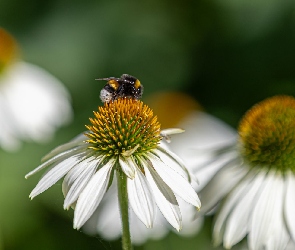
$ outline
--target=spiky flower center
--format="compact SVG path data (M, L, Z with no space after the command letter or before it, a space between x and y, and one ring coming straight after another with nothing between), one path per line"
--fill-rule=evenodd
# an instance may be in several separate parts
M157 117L153 115L153 111L148 106L143 104L143 102L129 98L122 98L109 103L105 103L104 106L98 108L98 112L94 112L95 118L90 118L91 125L86 126L90 132L85 134L90 139L86 141L90 144L89 148L100 151L107 156L111 156L123 154L127 152L131 152L135 154L139 154L148 151L157 147L157 145L161 139L160 132L160 125L157 120Z
M277 96L267 99L254 106L246 113L239 126L239 133L240 137L242 154L246 160L250 162L252 167L265 167L279 170L283 173L288 170L292 170L295 174L295 98L288 96Z
M15 59L18 53L18 47L16 42L13 37L2 28L0 28L0 74L6 66Z

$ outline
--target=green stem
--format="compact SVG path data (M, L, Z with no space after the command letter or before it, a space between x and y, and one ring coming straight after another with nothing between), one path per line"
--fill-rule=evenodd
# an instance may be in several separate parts
M129 222L128 203L127 180L127 176L119 170L116 170L117 173L118 191L119 204L121 213L122 227L122 249L125 250L131 250L132 248L131 238L129 226Z

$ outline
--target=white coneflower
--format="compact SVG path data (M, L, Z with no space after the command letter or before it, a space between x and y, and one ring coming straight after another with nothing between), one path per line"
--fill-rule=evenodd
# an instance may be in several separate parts
M295 189L295 98L288 96L276 96L260 102L246 113L239 126L239 139L235 144L217 150L211 164L219 164L221 168L200 193L203 205L202 212L210 211L218 202L222 201L219 208L214 225L213 236L215 244L223 243L225 248L230 248L247 236L249 249L275 249L282 250L286 248L289 242L295 240L295 219L294 215L295 203L294 193Z
M179 92L164 92L151 95L146 100L157 115L162 127L166 128L173 127L182 127L186 132L173 137L169 144L163 142L163 146L169 146L169 150L171 150L183 159L186 167L195 171L194 166L209 159L212 155L207 150L213 146L225 144L231 141L235 141L236 136L235 132L218 119L202 111L200 106L193 98L186 94ZM117 200L112 197L117 195L115 187L111 187L106 194L101 203L98 209L88 221L83 228L84 232L93 235L98 234L107 240L114 240L120 237L121 233L120 213ZM138 245L144 244L148 239L157 240L163 238L172 228L159 211L156 213L157 217L152 229L147 229L135 215L131 209L130 214L130 225L131 237L133 244ZM196 216L199 212L192 206L177 197L182 215L182 230L176 233L186 236L192 236L196 234L202 226L203 218L199 216L196 220ZM196 179L192 179L191 185L198 191L214 173L214 169L205 169L205 171L200 172ZM196 148L201 149L199 154L196 156ZM170 110L173 110L173 116L171 115ZM170 136L165 136L168 141Z
M111 184L115 173L117 178L119 199L121 206L122 220L128 217L128 209L122 212L122 197L128 198L130 205L137 216L148 228L153 227L156 205L170 224L178 230L181 230L181 215L175 194L196 207L200 208L200 202L196 193L189 183L189 177L180 159L160 144L162 137L159 124L151 109L140 101L129 98L120 98L112 102L106 103L95 112L95 118L90 119L92 125L88 126L89 131L66 144L55 149L43 159L44 163L28 174L28 177L46 167L52 168L45 174L31 193L29 197L33 198L47 189L65 176L63 183L63 192L65 196L64 208L75 207L74 222L74 228L81 228L97 208ZM165 130L165 135L180 132L179 129Z
M18 47L16 42L11 35L7 33L4 29L0 28L0 147L10 151L18 148L21 140L42 142L52 136L56 128L70 121L72 115L72 111L69 99L69 94L59 81L44 70L31 64L23 62L18 59Z

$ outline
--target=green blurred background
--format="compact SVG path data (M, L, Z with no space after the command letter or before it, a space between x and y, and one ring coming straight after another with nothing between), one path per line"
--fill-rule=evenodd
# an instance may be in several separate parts
M138 77L145 87L144 99L159 91L181 91L191 94L206 110L236 128L243 113L255 103L267 97L278 94L287 94L295 96L295 0L234 0L168 1L164 0L136 1L26 0L0 0L0 25L9 31L19 42L24 60L43 67L62 81L70 91L75 115L74 121L68 126L57 131L55 139L48 144L40 145L26 143L18 153L7 153L0 150L0 237L3 249L120 249L120 241L108 242L99 237L90 237L72 228L73 211L64 211L62 207L63 201L60 183L33 200L29 200L28 195L37 182L38 176L25 180L24 175L38 165L42 156L54 147L67 141L85 129L84 125L100 103L99 92L104 83L93 80L100 77L119 76L124 72ZM210 231L212 218L207 218L203 232L193 238L181 238L171 232L163 241L150 241L144 245L134 249L211 249Z

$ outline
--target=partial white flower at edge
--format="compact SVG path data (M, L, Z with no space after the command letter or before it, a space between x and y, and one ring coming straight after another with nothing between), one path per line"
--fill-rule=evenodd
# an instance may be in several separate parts
M215 174L199 193L202 203L202 213L206 213L217 207L213 231L213 241L216 246L222 244L226 249L230 249L247 237L248 248L252 250L275 250L294 249L295 233L295 197L295 143L295 98L290 96L274 96L254 105L244 116L240 123L238 131L239 135L238 139L232 144L213 151L212 158L202 167L209 168L213 165L218 166Z
M72 112L69 95L67 91L57 79L39 67L28 63L16 61L8 65L0 75L0 146L6 150L14 150L18 148L21 140L43 142L51 138L58 127L67 123L72 119Z

